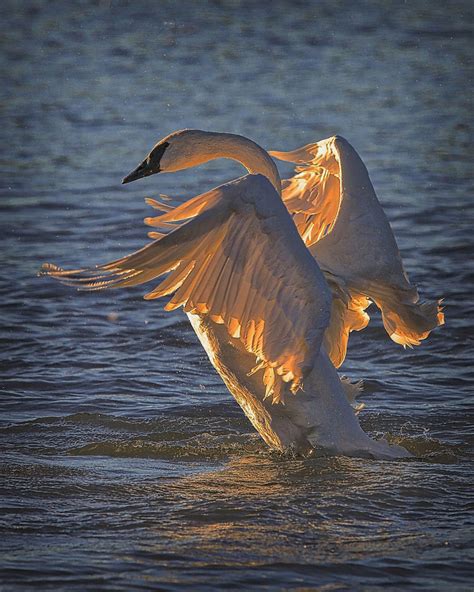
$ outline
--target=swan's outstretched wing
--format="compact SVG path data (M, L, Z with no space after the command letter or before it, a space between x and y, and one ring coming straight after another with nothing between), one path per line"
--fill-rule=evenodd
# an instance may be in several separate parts
M280 402L283 382L291 382L291 391L296 392L311 369L321 346L325 329L329 322L331 295L321 271L302 241L284 205L270 182L262 175L248 175L195 198L147 222L165 231L157 240L131 255L89 270L65 271L48 264L42 267L44 273L81 289L93 290L137 285L157 278L169 272L168 276L144 298L150 299L173 294L165 309L171 310L183 305L185 311L209 316L214 322L224 324L228 329L229 337L239 341L243 348L255 355L255 371L262 370L262 379L266 387L266 396L271 396L274 402ZM159 202L152 202L155 207L160 207Z
M339 366L344 361L349 331L363 329L370 319L365 311L372 300L381 309L385 330L394 341L405 346L417 345L428 336L432 329L443 323L443 315L437 303L419 303L418 291L409 281L403 267L398 247L387 219L377 198L365 166L354 148L343 138L335 136L290 152L269 152L273 156L282 160L298 163L295 176L283 182L283 199L294 220L300 234L333 287L334 296L330 327L326 335L326 346L335 365Z

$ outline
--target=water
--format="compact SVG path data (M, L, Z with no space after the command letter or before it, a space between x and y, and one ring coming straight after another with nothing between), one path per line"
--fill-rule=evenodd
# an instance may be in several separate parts
M2 590L253 590L472 590L472 354L472 219L470 45L473 12L470 3L326 2L208 2L53 2L3 0L1 215L2 380L0 401ZM120 186L120 180L162 136L182 126L243 133L269 149L289 149L340 132L361 152L392 224L410 274L426 298L446 297L446 325L420 347L406 352L386 338L378 318L367 330L352 337L344 372L354 379L365 378L363 427L374 436L384 433L416 455L408 461L388 462L341 458L288 459L267 450L213 371L182 312L165 313L159 302L143 302L144 287L109 293L78 293L35 275L42 261L72 266L103 262L138 249L146 240L144 196L166 193L188 197L241 174L237 164L216 162L195 170Z

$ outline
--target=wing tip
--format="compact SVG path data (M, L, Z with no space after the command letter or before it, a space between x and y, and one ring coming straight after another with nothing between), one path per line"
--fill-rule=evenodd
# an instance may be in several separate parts
M40 267L37 273L38 278L39 277L51 275L64 271L62 268L56 265L51 263L45 262Z

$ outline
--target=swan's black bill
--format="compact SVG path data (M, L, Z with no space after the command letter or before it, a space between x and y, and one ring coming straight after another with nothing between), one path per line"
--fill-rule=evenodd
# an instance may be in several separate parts
M162 157L169 144L168 142L164 142L156 146L155 146L146 159L142 161L139 165L126 176L122 179L122 184L124 184L161 172L160 163Z
M122 185L148 176L159 172L159 168L154 170L151 170L148 164L147 160L145 160L127 175L122 179Z

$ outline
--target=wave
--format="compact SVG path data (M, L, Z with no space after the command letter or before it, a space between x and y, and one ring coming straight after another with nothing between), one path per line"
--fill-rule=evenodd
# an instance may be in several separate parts
M107 414L81 412L65 416L49 416L0 428L0 435L9 442L9 450L41 451L42 455L65 454L71 456L100 456L116 458L145 458L169 460L194 461L224 460L233 457L254 454L271 454L257 433L251 431L251 427L236 405L219 403L212 405L174 407L160 413L152 418L116 416ZM405 462L419 461L435 463L456 464L468 455L468 445L462 442L442 441L433 425L434 434L428 427L402 415L373 413L367 412L361 418L363 427L374 438L386 438L390 443L403 446L413 454L413 458ZM313 458L325 455L315 451Z

